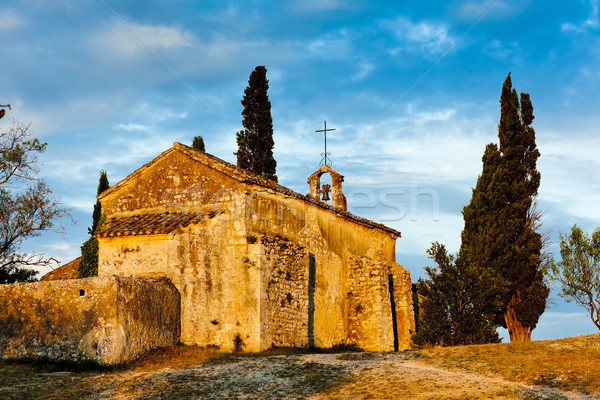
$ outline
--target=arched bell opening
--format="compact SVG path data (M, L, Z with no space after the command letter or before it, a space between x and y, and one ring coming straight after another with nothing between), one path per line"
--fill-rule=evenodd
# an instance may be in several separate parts
M342 182L344 181L344 177L327 165L323 165L308 178L307 182L309 185L309 195L314 201L327 202L329 197L332 207L341 209L345 212L347 208L346 199L342 190ZM327 175L324 178L323 175Z
M331 201L332 195L331 197L332 187L332 178L329 173L325 172L319 178L319 188L320 200L327 203Z

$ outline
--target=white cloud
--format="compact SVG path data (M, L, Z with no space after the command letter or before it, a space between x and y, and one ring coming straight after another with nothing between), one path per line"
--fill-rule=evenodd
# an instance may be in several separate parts
M145 52L150 53L157 50L189 48L192 47L195 40L194 36L189 32L176 27L171 27L164 25L147 25L131 22L124 22L120 20L114 20L101 31L96 33L91 39L94 46L105 52L108 57L112 57L116 56L128 59L135 58Z
M582 219L594 221L600 226L600 210L597 206L600 202L600 177L597 173L600 168L600 162L597 156L597 150L600 146L600 139L597 132L579 132L565 135L549 131L538 139L538 146L542 155L538 162L538 168L542 175L540 190L540 198L548 203L556 205L558 209L573 217L572 223Z
M175 105L171 108L158 104L153 104L143 101L128 108L125 116L119 116L115 118L118 122L100 133L94 130L88 130L85 134L79 135L69 141L64 138L61 144L59 137L50 144L54 147L50 151L62 153L60 157L53 157L47 162L44 169L46 176L59 182L67 182L85 184L90 181L96 181L98 170L105 169L110 173L109 177L118 175L122 177L149 160L172 146L173 141L179 140L178 133L171 127L181 120L186 118L187 113L177 110ZM101 137L102 147L96 148L85 146L75 153L68 151L75 146L86 141L86 136L93 138ZM81 209L88 207L87 202L78 198L78 194L72 195L66 194L65 198L70 207Z
M15 29L20 27L25 24L25 20L18 14L12 10L5 9L0 11L0 31L5 31Z
M462 105L460 110L453 108L432 109L414 112L409 104L405 116L385 118L377 127L371 129L369 125L343 128L348 138L346 148L341 152L345 161L350 161L358 154L373 161L365 172L377 171L385 176L380 182L394 181L393 175L404 174L417 174L426 180L463 183L473 181L481 171L481 158L485 145L495 139L496 122L490 117L474 119L455 117L462 114L462 110L468 106ZM393 165L389 165L390 160L396 160Z
M128 98L123 92L116 90L112 92L100 94L95 93L86 98L72 97L59 103L48 103L41 107L19 100L10 102L16 105L15 110L19 110L19 114L29 122L31 122L31 127L35 134L43 137L47 134L65 129L79 130L97 126L101 123L109 121L113 113L121 111L126 108Z
M590 14L587 19L578 24L570 23L563 23L561 26L561 30L564 32L568 32L583 33L592 30L596 30L600 28L599 4L599 0L590 0L590 5L591 9Z
M373 71L375 67L374 64L369 62L365 60L361 60L357 65L357 71L352 77L353 80L361 80L368 76Z
M458 14L462 19L472 21L477 19L486 14L486 18L503 18L512 16L524 9L529 1L527 0L521 0L518 7L513 4L508 5L505 1L499 0L485 0L483 1L479 0L473 1L469 0L460 5L458 9Z
M520 43L514 41L508 44L506 44L499 40L493 40L483 48L484 53L493 58L500 59L510 59L518 48Z
M449 33L448 28L445 24L433 22L413 22L405 17L401 16L393 20L389 20L382 23L382 27L392 31L400 43L400 46L395 48L391 51L393 55L406 51L413 52L419 52L425 55L439 55L448 50L455 43L455 38Z
M143 125L139 124L130 123L126 124L119 124L114 128L116 129L128 131L128 132L133 131L140 131L147 130L148 126Z
M405 187L413 177L417 177L421 186L433 187L442 184L457 184L458 190L468 194L481 170L481 158L486 144L496 139L497 122L491 116L474 119L456 117L469 105L456 105L460 108L431 109L415 112L409 105L404 116L388 117L371 131L371 125L350 123L330 125L337 128L337 132L328 136L328 150L332 152L335 168L340 168L340 172L348 175L347 182L356 187L376 189L387 189L391 182L401 182ZM316 128L308 121L298 121L295 125L282 127L276 142L276 155L279 160L290 159L300 164L317 162L323 147L323 137L312 133ZM307 176L312 172L308 166L303 173ZM298 160L301 154L309 155L305 160ZM289 166L296 170L298 166ZM286 167L281 163L280 169Z
M337 10L352 8L357 6L350 3L360 3L355 1L353 2L337 0L300 0L295 2L293 7L296 11L301 12L317 12Z
M310 41L307 45L307 49L312 56L314 56L326 59L343 59L353 54L353 47L347 35L347 31L343 30L333 34L329 34L324 37Z

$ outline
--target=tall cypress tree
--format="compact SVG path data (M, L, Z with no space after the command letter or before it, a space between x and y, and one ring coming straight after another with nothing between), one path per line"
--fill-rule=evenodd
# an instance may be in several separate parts
M88 230L91 235L94 235L98 224L101 218L101 206L99 201L97 200L94 206L92 227ZM99 182L97 190L97 195L99 195L110 187L106 170L101 170L100 175Z
M243 119L242 124L245 129L236 133L238 148L236 153L238 166L270 179L277 181L276 172L276 162L273 156L273 124L271 114L271 104L268 97L268 81L266 77L267 69L263 66L257 66L251 74L241 102L244 108L242 112Z
M490 319L508 329L511 341L528 341L546 305L549 289L545 283L545 261L542 253L543 245L542 235L538 232L538 216L535 212L534 202L540 182L540 175L535 166L540 154L536 146L534 129L530 126L534 118L529 94L521 93L520 103L516 90L512 88L510 72L503 84L501 99L501 116L498 128L499 146L492 143L487 146L483 158L483 171L473 192L471 202L462 210L465 223L458 260L468 266L499 293L489 298L487 312Z
M98 199L94 206L92 228L88 229L91 236L87 241L82 244L81 249L81 259L78 268L78 278L84 278L98 275L98 252L99 250L98 241L94 235L99 224L102 218L101 205ZM110 187L106 171L102 170L100 174L99 182L97 190L97 195L99 195Z

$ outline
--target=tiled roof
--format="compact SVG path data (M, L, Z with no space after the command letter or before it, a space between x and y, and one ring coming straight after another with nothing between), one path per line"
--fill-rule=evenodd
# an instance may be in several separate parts
M60 280L69 279L73 279L77 278L78 272L78 267L81 257L78 257L70 262L59 267L49 272L42 277L40 281Z
M160 234L167 234L179 227L185 227L191 224L196 224L206 217L212 218L216 213L208 215L198 212L194 213L180 212L165 212L163 213L155 213L141 214L125 217L109 218L101 223L97 229L96 236L100 238L130 236Z
M349 212L329 205L320 201L315 201L312 197L301 194L283 186L274 181L268 179L238 167L208 153L202 152L177 142L175 142L172 148L162 153L157 157L136 170L124 179L99 195L98 199L102 198L124 186L130 181L141 174L153 164L171 152L176 150L188 156L194 160L239 181L253 184L270 189L276 192L308 202L315 206L335 212L339 216L368 227L378 229L389 233L397 237L401 237L401 233L389 227L355 215Z

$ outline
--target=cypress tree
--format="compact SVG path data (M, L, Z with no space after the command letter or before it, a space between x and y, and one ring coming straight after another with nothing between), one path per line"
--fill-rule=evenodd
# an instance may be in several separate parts
M241 102L244 107L242 113L243 118L242 124L245 129L236 133L238 148L236 153L238 166L267 178L277 181L276 170L276 162L273 156L273 124L271 114L271 104L268 97L268 81L266 77L267 69L263 66L257 66L251 74Z
M88 229L90 235L94 235L98 224L101 218L101 206L99 201L97 200L94 206L92 227ZM102 170L100 174L99 182L97 190L97 195L99 195L110 187L106 171Z
M81 259L78 268L78 278L90 277L98 275L98 253L99 249L98 242L95 236L94 237L97 228L102 219L101 205L99 201L97 200L94 206L92 228L87 229L91 236L81 247ZM97 190L97 195L99 195L110 187L106 171L102 170L100 174L99 182Z
M545 310L549 289L545 282L545 263L542 235L536 231L539 226L539 214L535 212L534 202L540 182L540 175L535 166L540 154L535 144L535 132L531 125L534 118L532 104L528 94L521 93L520 102L516 90L512 88L510 72L503 84L501 99L501 116L498 128L499 146L492 143L487 146L483 158L483 171L477 182L470 203L462 209L465 225L458 259L496 290L495 294L490 292L486 312L489 319L508 329L511 341L528 341L541 315Z
M202 136L197 136L193 138L192 148L193 148L202 152L205 152L205 145Z

